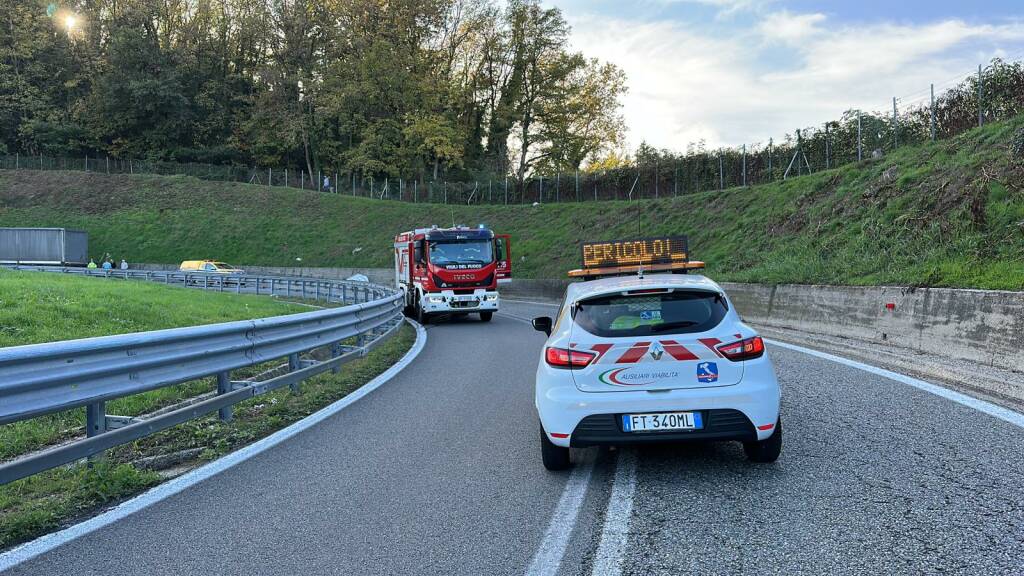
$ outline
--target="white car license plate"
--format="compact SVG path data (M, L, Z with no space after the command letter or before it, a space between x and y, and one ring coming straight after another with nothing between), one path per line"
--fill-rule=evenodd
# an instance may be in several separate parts
M626 414L622 416L622 424L624 432L645 432L665 430L690 430L703 428L702 416L700 412L674 412L670 413L636 414Z

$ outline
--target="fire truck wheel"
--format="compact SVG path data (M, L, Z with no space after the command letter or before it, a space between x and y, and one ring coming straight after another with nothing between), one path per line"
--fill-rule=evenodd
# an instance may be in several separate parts
M420 325L425 325L429 323L429 314L425 313L421 305L418 302L415 306L415 314L416 320Z
M492 321L491 320L493 315L493 311L483 311L479 313L481 321L486 322Z
M542 426L540 428L540 434L542 461L545 468L551 471L558 471L567 469L571 466L570 459L570 449L553 444L548 438Z

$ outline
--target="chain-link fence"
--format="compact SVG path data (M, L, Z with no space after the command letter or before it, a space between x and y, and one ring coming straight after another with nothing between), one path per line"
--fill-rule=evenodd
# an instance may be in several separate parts
M457 181L363 176L341 171L316 171L192 163L181 163L108 158L56 158L41 156L0 156L0 169L75 170L114 174L186 175L207 180L242 182L276 187L280 186L388 200L453 204L506 204L595 201L666 197L726 188L752 186L828 169L890 153L898 147L956 136L974 127L1024 114L1024 64L997 59L966 77L958 77L941 84L937 93L935 83L919 92L892 99L891 109L871 111L848 110L840 119L819 126L799 129L779 141L673 155L614 170L531 175L521 183L513 177L472 181Z

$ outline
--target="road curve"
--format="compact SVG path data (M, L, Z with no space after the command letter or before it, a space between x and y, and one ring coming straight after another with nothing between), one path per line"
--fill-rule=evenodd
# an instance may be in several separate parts
M747 464L737 444L679 445L613 451L593 449L575 454L583 461L572 474L546 473L539 462L532 394L533 371L544 339L521 320L553 309L506 301L504 312L487 325L474 319L431 326L425 351L391 382L313 428L186 491L17 566L4 574L544 574L590 574L595 566L628 574L959 573L1024 574L1024 429L906 385L850 367L778 347L770 349L783 387L786 436L782 458L774 465Z

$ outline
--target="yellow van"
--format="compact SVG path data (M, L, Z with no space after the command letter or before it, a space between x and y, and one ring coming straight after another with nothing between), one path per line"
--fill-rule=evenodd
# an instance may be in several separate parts
M212 260L193 260L189 261L183 261L178 270L185 272L200 272L222 274L244 274L244 271L236 268L226 263Z

